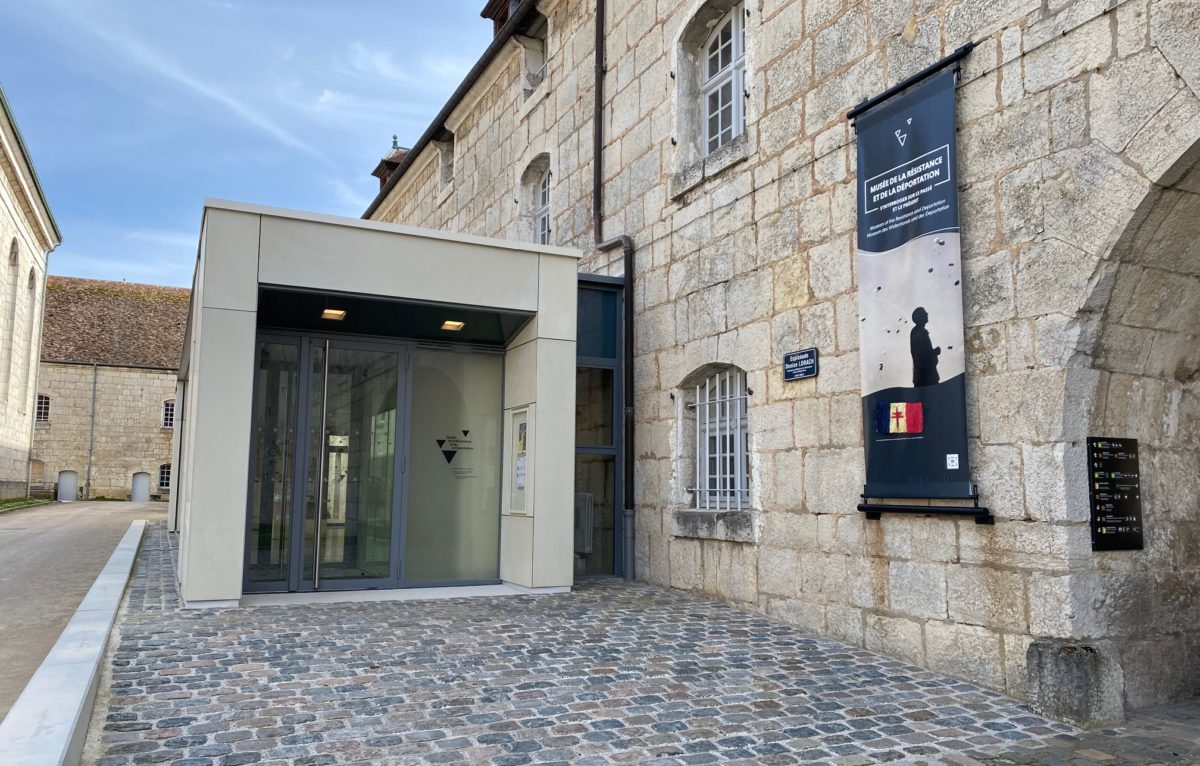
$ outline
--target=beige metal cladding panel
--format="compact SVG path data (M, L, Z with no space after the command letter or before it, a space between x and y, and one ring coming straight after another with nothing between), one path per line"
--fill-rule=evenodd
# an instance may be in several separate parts
M538 254L490 247L486 245L345 226L263 216L259 278L262 283L315 288L337 291L508 309L536 311L538 302Z

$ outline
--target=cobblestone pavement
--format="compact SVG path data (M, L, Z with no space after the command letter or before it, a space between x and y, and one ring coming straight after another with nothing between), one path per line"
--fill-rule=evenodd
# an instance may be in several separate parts
M988 766L1012 766L1021 765L1044 766L1143 766L1157 764L1200 764L1200 699L1188 703L1141 711L1131 716L1128 724L1120 728L1072 735L1057 736L1037 747L979 758L979 762Z
M162 524L149 528L116 638L109 698L94 719L92 758L101 766L168 763L190 766L369 764L709 764L986 764L1043 763L1019 758L1049 752L1047 764L1078 763L1065 747L1081 748L1073 727L1045 721L1005 696L838 643L816 638L735 608L642 585L588 582L569 595L181 611L170 568L171 550Z

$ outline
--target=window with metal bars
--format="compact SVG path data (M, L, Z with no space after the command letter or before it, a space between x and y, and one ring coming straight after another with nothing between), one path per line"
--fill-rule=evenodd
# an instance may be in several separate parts
M742 4L737 4L715 25L704 46L702 62L703 74L701 92L701 105L705 138L705 153L710 154L725 145L744 132L745 49L744 17Z
M694 398L686 405L695 417L695 467L694 484L691 488L695 509L717 511L749 509L750 496L749 447L747 429L747 393L745 373L735 368L722 368L696 384L690 392Z

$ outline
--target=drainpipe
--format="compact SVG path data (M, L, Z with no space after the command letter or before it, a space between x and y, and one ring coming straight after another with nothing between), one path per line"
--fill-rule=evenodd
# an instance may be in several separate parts
M634 580L635 516L633 499L634 477L634 442L633 365L634 357L633 332L634 242L626 233L606 240L603 236L603 124L604 80L606 72L605 0L597 0L595 19L595 81L593 123L593 218L594 240L597 251L606 252L622 247L623 254L624 290L623 313L623 393L624 415L623 444L623 486L624 490L623 545L624 578L628 581Z
M93 464L94 438L96 415L97 385L98 379L98 368L96 363L92 363L93 375L93 380L91 402L91 411L86 479L85 486L85 500L91 500Z

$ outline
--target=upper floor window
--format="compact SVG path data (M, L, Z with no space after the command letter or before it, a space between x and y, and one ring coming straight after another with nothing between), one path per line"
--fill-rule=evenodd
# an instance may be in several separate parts
M175 423L175 399L168 399L163 402L162 409L161 424L162 428L173 428Z
M158 485L160 490L166 490L170 488L171 482L171 464L164 464L159 466Z
M747 406L748 393L745 373L733 366L707 367L701 378L693 376L690 390L685 389L685 396L691 400L685 406L694 418L694 484L691 488L695 509L700 510L735 510L750 509L750 481Z
M448 131L443 131L441 137L432 142L438 152L438 170L439 188L446 189L453 185L455 168L455 154L454 135Z
M35 414L35 421L41 423L48 423L50 419L50 404L51 400L48 395L38 394L36 399Z
M512 38L522 47L524 60L523 73L523 89L526 96L530 96L546 78L547 64L547 47L548 25L546 17L535 11L530 14L530 19L523 30Z
M520 239L548 245L551 241L551 211L550 207L552 174L550 167L550 158L548 153L540 153L532 159L523 171L519 179L519 193L515 201L519 206Z
M732 8L714 27L705 43L703 51L703 79L701 89L701 105L704 129L705 153L710 154L725 145L744 132L745 123L743 94L745 90L745 39L743 6L739 3Z
M549 244L550 240L550 172L548 168L542 174L538 182L535 215L537 243L542 244Z

